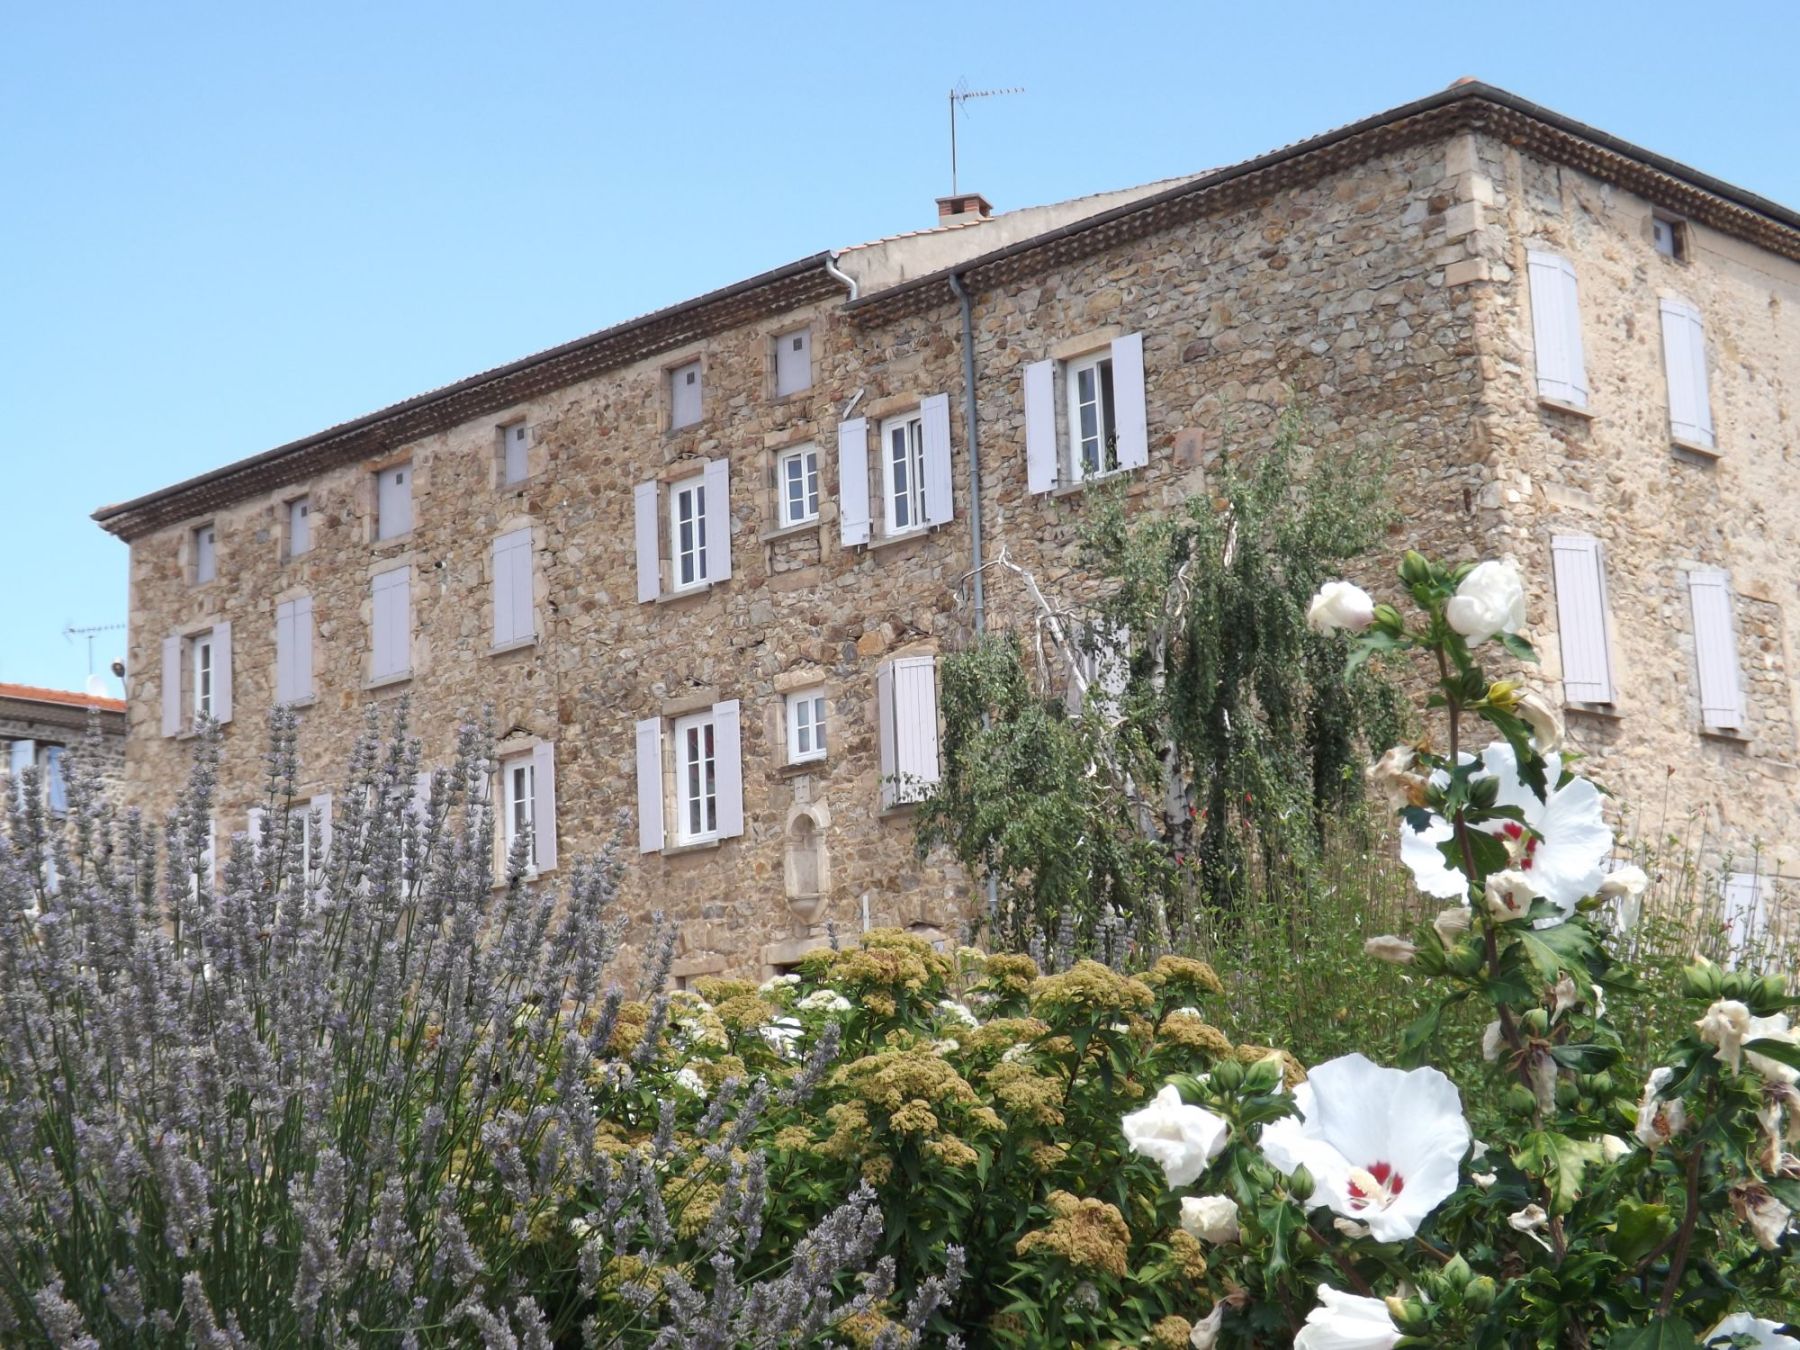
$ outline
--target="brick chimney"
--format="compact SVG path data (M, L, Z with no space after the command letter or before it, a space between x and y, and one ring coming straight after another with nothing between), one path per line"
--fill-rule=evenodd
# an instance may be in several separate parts
M971 223L989 219L993 212L992 206L981 194L972 192L937 198L938 225Z

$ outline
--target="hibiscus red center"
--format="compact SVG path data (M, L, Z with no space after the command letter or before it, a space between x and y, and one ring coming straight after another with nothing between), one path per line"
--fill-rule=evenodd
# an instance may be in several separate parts
M1384 1208L1402 1193L1405 1184L1403 1176L1386 1161L1376 1161L1365 1169L1351 1168L1347 1189L1352 1206L1359 1209L1370 1207Z

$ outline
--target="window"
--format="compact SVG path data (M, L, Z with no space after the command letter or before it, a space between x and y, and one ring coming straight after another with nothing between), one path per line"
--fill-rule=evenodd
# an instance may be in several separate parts
M1769 921L1767 882L1756 873L1733 872L1726 877L1722 886L1720 918L1725 931L1727 967L1735 969L1746 954L1756 958L1767 941Z
M372 579L371 627L372 631L370 679L377 680L400 677L410 673L410 637L411 633L410 586L412 569L409 565L378 574Z
M1043 360L1026 365L1024 372L1024 398L1028 489L1040 494L1116 472L1139 468L1148 464L1148 431L1142 334L1129 334L1099 348L1065 360Z
M410 464L401 464L377 473L376 540L385 540L406 534L413 529L412 495L412 476Z
M716 727L711 711L677 720L674 729L676 756L677 839L682 843L698 842L716 837L718 830Z
M810 329L803 329L781 335L775 339L775 393L778 398L808 389L812 382Z
M1552 538L1553 567L1564 696L1566 702L1608 705L1614 702L1608 630L1608 612L1602 551L1599 541L1587 535L1559 535Z
M162 652L162 736L173 737L193 729L199 718L208 715L221 724L232 721L232 644L230 623L219 623L209 630L164 638Z
M193 580L196 585L214 581L216 574L215 528L211 523L197 528L192 532Z
M887 534L894 535L923 526L925 516L923 495L924 459L923 419L918 413L890 419L882 424L882 461Z
M1529 285L1539 398L1584 410L1588 404L1589 392L1586 380L1575 269L1568 259L1541 250L1528 250Z
M1687 230L1685 222L1654 214L1651 221L1653 246L1657 252L1675 261L1685 261L1687 254Z
M784 526L801 524L818 519L820 508L820 495L817 447L809 445L785 452L776 460L777 485L780 496L779 521Z
M310 516L310 497L302 496L286 502L286 521L288 552L289 558L308 553L312 546L312 530Z
M501 428L501 481L503 485L513 485L524 481L529 475L530 428L525 422L519 422Z
M1118 468L1112 361L1109 352L1068 363L1066 377L1073 477L1078 481L1114 471Z
M668 373L670 417L670 429L675 430L698 423L701 419L702 399L701 362L697 359L671 369Z
M935 683L935 657L929 656L894 659L878 668L877 684L881 781L881 804L884 809L924 800L939 777L937 705Z
M276 608L276 703L283 704L306 702L314 696L313 671L313 601L311 596L302 596L279 603Z
M44 746L42 753L44 789L47 808L53 813L60 815L68 810L67 787L65 772L65 748L58 745Z
M533 594L533 557L531 529L523 528L502 535L494 541L492 554L493 588L493 644L499 648L530 641L535 637Z
M1746 722L1733 617L1733 594L1727 573L1714 569L1697 569L1688 575L1702 721L1704 729L1729 733L1742 731Z
M707 527L704 477L674 484L670 489L673 589L682 590L703 584L707 579Z
M195 722L213 715L215 690L214 643L211 633L194 638L190 643L192 705Z
M510 859L520 837L530 835L534 827L534 769L530 758L516 758L502 761L503 844L506 858ZM535 845L529 857L529 866L536 868Z
M702 844L743 835L743 806L740 704L734 699L676 717L670 725L661 718L644 719L636 724L640 852L657 852L665 847L665 821L672 806L675 845ZM670 748L670 763L664 764L665 744Z
M1659 302L1669 400L1670 435L1677 444L1711 454L1717 449L1710 403L1704 329L1699 309L1680 299L1666 298Z
M729 460L723 458L700 461L700 473L667 486L651 480L635 486L635 522L639 602L653 602L663 595L692 591L729 579L732 575Z
M36 764L36 742L29 740L15 740L10 743L8 763L12 790L16 799L22 804L24 800L24 773Z
M786 699L788 762L795 764L823 759L826 754L826 697L820 690L806 690L787 695Z

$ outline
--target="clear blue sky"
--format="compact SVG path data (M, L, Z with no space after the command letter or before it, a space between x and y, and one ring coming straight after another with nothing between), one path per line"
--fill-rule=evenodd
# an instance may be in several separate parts
M79 688L88 671L86 648L62 630L126 618L126 549L89 521L89 512L641 312L825 248L927 224L948 179L945 90L1023 84L1026 95L973 105L962 140L962 181L1004 210L1225 164L1476 76L1789 205L1800 206L1800 6L1671 3L1349 4L815 4L803 1L690 5L374 3L102 4L11 4L0 22L0 175L10 200L0 224L4 333L0 338L0 679ZM97 669L125 653L122 631L95 643Z

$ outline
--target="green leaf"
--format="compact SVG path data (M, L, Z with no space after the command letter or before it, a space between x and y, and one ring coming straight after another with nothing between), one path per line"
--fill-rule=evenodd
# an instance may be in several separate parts
M1551 1047L1550 1053L1555 1062L1564 1067L1583 1074L1594 1074L1620 1061L1621 1053L1616 1047L1590 1042L1580 1042Z
M1667 1205L1643 1203L1628 1197L1620 1200L1614 1223L1608 1227L1614 1236L1608 1245L1612 1255L1629 1270L1675 1231L1676 1224Z
M1403 1068L1416 1068L1423 1063L1427 1047L1437 1034L1445 1004L1440 1003L1434 1005L1404 1028L1402 1032L1399 1060Z
M1679 1317L1668 1317L1644 1327L1619 1329L1606 1343L1605 1350L1700 1350L1700 1344L1692 1327Z
M1520 661L1536 664L1538 660L1536 652L1528 641L1514 633L1502 633L1497 635L1497 639L1506 651Z
M1550 1187L1551 1213L1566 1213L1579 1196L1587 1165L1600 1163L1604 1155L1599 1140L1581 1140L1549 1131L1528 1131L1514 1157L1515 1164L1525 1171L1541 1175Z
M1264 1267L1265 1276L1272 1279L1292 1264L1289 1248L1294 1235L1306 1227L1306 1216L1296 1202L1284 1201L1272 1208L1264 1209L1261 1214L1264 1226L1271 1240L1270 1251Z
M1566 970L1574 974L1586 975L1585 962L1596 950L1592 935L1580 924L1570 921L1543 929L1529 928L1520 932L1519 943L1529 960L1546 982L1554 982L1559 974Z
M1793 1068L1800 1069L1800 1044L1788 1040L1764 1037L1748 1042L1742 1047L1745 1051L1759 1054Z

